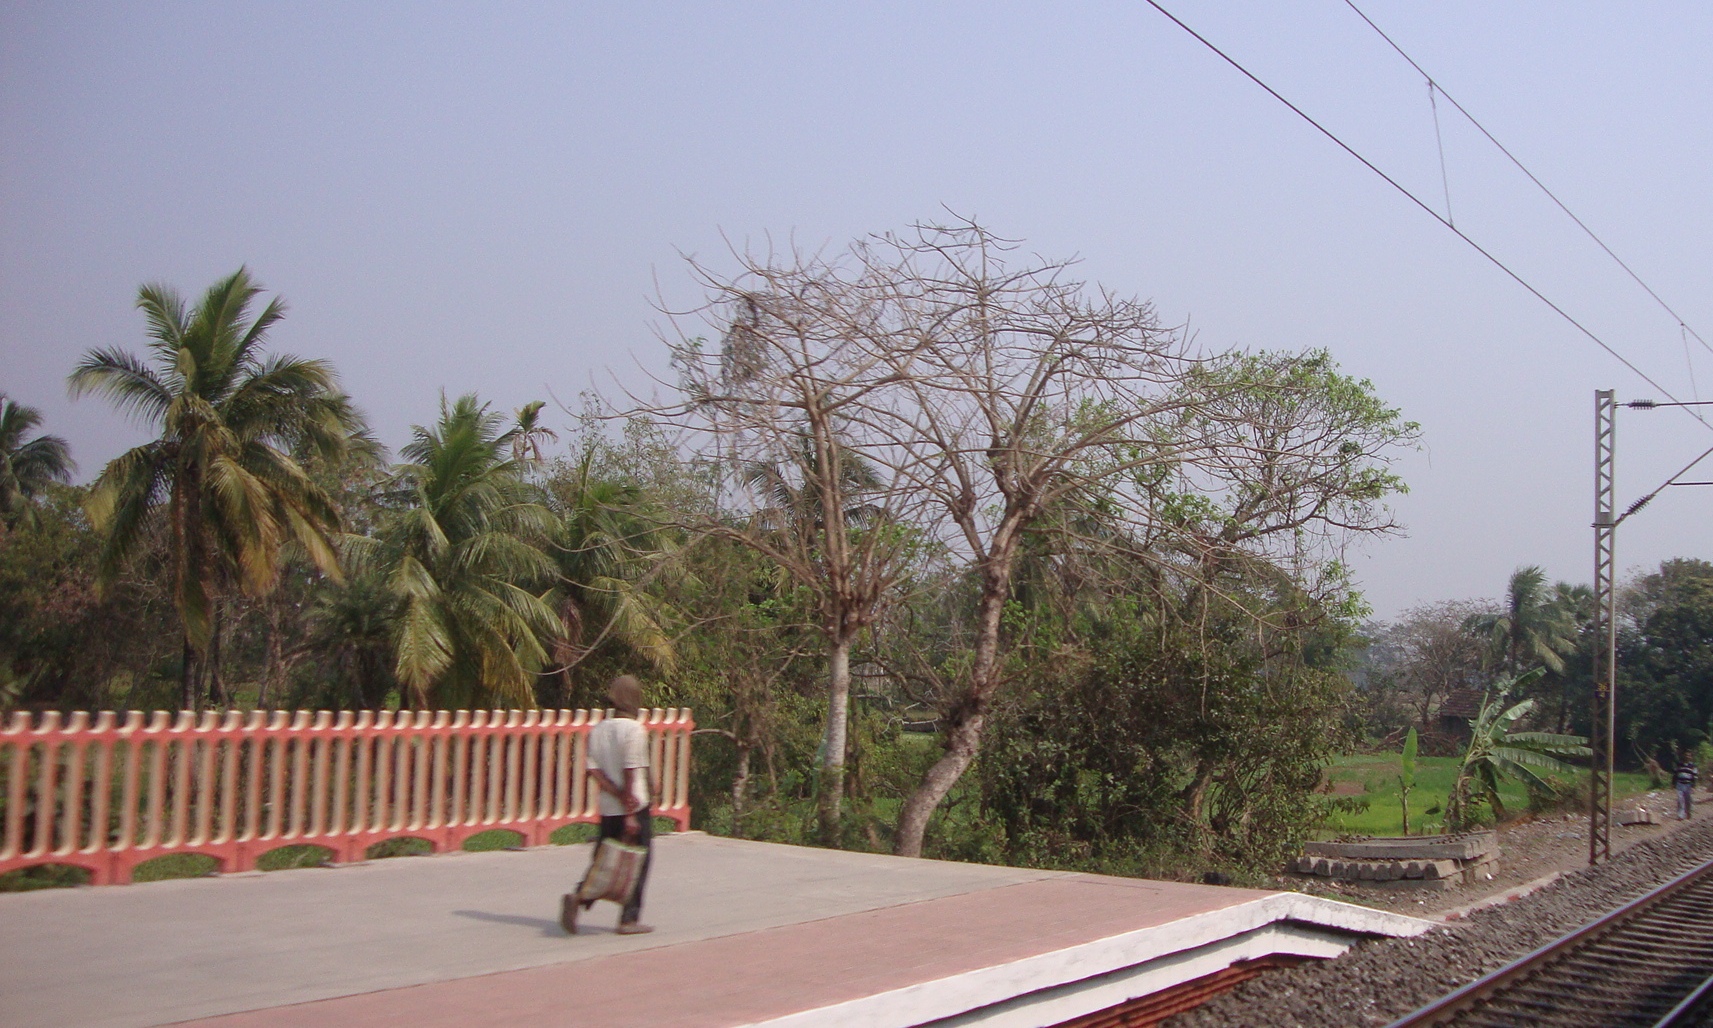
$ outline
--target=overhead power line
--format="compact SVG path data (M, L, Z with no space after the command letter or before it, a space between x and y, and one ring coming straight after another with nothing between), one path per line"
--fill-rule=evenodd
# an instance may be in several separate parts
M1713 483L1684 481L1683 477L1703 461L1713 454L1713 447L1709 447L1662 484L1633 503L1615 523L1620 523L1626 518L1640 510L1666 489L1673 486L1707 485Z
M1675 394L1658 382L1497 257L1453 224L1450 220L1381 169L1370 160L1167 9L1157 0L1144 1L1327 138L1459 238L1583 335L1648 384L1672 400L1680 402ZM1692 410L1691 415L1712 431L1713 424Z
M1419 74L1466 118L1497 149L1567 216L1639 286L1690 335L1712 354L1713 347L1635 271L1550 189L1454 97L1445 91L1444 87L1430 76L1425 69L1351 0L1343 0L1349 7ZM1436 110L1435 123L1437 137L1438 125ZM1443 176L1443 149L1441 156Z

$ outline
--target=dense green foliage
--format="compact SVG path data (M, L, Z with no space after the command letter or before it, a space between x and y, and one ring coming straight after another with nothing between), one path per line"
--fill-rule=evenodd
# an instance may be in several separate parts
M1676 751L1713 741L1713 564L1698 560L1681 559L1665 561L1657 572L1643 577L1627 594L1627 615L1619 642L1619 738L1628 744L1632 755L1642 760L1651 757L1663 766L1672 767Z
M994 742L979 763L985 811L999 830L1005 859L1032 864L1148 868L1172 853L1196 855L1219 867L1249 869L1274 865L1301 843L1319 813L1315 791L1327 761L1345 741L1340 730L1343 698L1349 684L1337 670L1300 651L1267 654L1234 616L1212 627L1220 638L1212 644L1193 638L1185 624L1158 631L1158 618L1120 604L1110 610L1088 652L1041 665L1025 678L1029 686L999 707Z

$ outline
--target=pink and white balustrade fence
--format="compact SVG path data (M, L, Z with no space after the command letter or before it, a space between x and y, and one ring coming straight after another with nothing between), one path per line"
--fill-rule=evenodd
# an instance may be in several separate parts
M16 713L0 732L0 872L41 864L75 865L91 871L95 885L128 882L137 865L165 854L194 853L216 858L225 873L253 869L259 856L280 846L314 844L330 849L334 863L362 860L370 845L398 837L422 838L438 852L457 849L472 835L497 828L517 832L525 845L543 845L559 826L598 821L597 790L587 779L587 734L604 712L580 710L394 711L167 713L41 714ZM654 815L689 826L688 778L693 721L688 708L644 710L658 786Z

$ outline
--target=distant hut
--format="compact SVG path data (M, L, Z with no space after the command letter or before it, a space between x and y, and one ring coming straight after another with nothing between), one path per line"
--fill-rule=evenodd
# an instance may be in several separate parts
M1466 740L1470 733L1470 723L1479 715L1483 700L1482 691L1466 688L1453 689L1441 704L1437 713L1437 733L1459 741Z

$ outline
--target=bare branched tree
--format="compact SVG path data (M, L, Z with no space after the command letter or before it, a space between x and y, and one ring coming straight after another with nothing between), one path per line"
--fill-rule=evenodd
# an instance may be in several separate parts
M989 707L1003 682L1002 621L1025 535L1049 512L1068 504L1099 508L1100 521L1136 543L1134 556L1167 564L1195 561L1198 581L1212 588L1221 563L1267 563L1295 589L1338 590L1347 585L1338 556L1349 535L1394 527L1382 498L1402 485L1385 468L1384 451L1413 439L1416 429L1374 400L1367 384L1338 377L1324 355L1206 357L1193 352L1185 333L1163 326L1151 305L1088 286L1070 277L1068 263L1018 258L1014 245L967 220L873 241L860 249L869 275L891 281L889 331L864 335L885 348L888 386L861 401L871 457L893 481L936 501L938 537L966 562L978 583L971 660L943 721L946 750L904 805L896 837L897 853L918 856L929 818L977 755ZM1091 519L1054 519L1060 532Z
M1441 702L1456 690L1484 688L1491 676L1493 666L1482 640L1464 627L1472 619L1491 612L1489 603L1468 601L1442 601L1405 610L1381 637L1387 648L1387 664L1382 669L1409 698L1417 722L1425 731L1433 728L1432 716Z
M727 326L718 355L682 341L674 352L689 402L679 411L720 442L726 463L746 468L756 510L788 511L788 516L753 520L743 535L821 600L829 646L828 782L836 781L834 743L842 738L850 641L868 624L913 561L930 552L947 559L974 582L967 657L937 690L945 750L904 804L894 844L898 854L919 856L929 819L978 754L989 709L1005 678L1003 618L1028 532L1097 523L1111 545L1217 590L1223 568L1262 565L1296 591L1330 595L1348 587L1339 556L1346 538L1393 527L1382 499L1402 486L1385 468L1385 452L1416 432L1373 397L1369 385L1339 376L1324 354L1207 357L1194 351L1185 332L1162 325L1151 304L1101 291L1071 277L1071 264L1028 257L972 220L958 220L858 242L837 258L748 259L736 280L699 272ZM1065 516L1076 507L1099 517Z
M667 415L702 436L704 454L722 465L724 508L709 522L691 527L741 542L774 563L812 596L827 649L827 714L821 754L819 814L823 839L838 841L847 749L852 646L883 609L909 570L918 539L906 510L914 503L863 453L863 427L852 420L885 381L880 359L864 337L879 324L873 304L885 284L812 256L794 253L784 259L744 257L739 274L725 277L692 263L710 302L694 314L723 329L719 353L706 352L696 337L670 339L685 403Z

